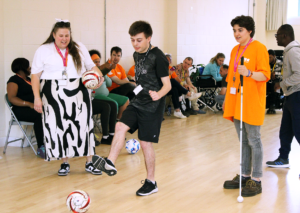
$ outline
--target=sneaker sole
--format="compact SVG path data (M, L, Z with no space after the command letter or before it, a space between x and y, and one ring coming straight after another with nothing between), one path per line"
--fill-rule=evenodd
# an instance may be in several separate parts
M269 165L267 164L268 167L279 168L288 168L291 166L289 164L281 165Z
M238 187L232 186L227 186L223 185L223 188L226 189L239 189L239 185ZM242 188L245 187L246 184L242 184Z
M106 163L106 161L102 158L100 156L94 155L92 158L92 162L95 167L100 170L106 173L107 175L112 176L116 175L117 171L115 168ZM110 168L108 169L104 168L107 167L106 166Z
M93 171L86 169L85 168L86 171L94 175L102 175L102 174L101 170L100 173L94 173Z
M58 176L67 176L68 175L70 171L66 172L68 173L58 173Z
M173 116L179 119L184 119L188 117L183 117L175 116L175 115Z
M242 197L251 197L256 195L262 193L262 189L261 189L256 193L252 194L247 194L242 192L242 194L241 192Z
M136 193L137 196L145 196L158 192L158 188L155 189L148 193Z

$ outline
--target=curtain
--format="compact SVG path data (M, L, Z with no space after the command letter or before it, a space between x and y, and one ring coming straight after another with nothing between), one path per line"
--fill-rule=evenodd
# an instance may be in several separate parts
M287 20L287 0L267 0L266 17L266 30L269 31L273 30L277 30L281 25L286 24Z

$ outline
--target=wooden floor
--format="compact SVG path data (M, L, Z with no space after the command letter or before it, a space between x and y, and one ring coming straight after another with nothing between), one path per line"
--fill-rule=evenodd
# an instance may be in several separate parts
M56 175L60 165L61 161L46 162L35 156L30 148L9 147L6 154L2 155L3 147L0 148L0 188L1 192L0 207L0 212L22 212L26 213L45 212L68 212L65 202L68 194L74 190L79 189L89 192L92 202L89 212L137 212L141 213L164 212L192 212L234 213L238 212L273 213L300 213L300 181L299 177L300 169L300 148L296 140L293 141L292 150L290 157L291 168L272 169L264 166L264 176L262 180L263 194L250 198L245 198L243 203L237 203L238 190L226 190L222 187L225 180L233 178L239 171L239 144L236 132L232 123L222 118L220 113L214 114L209 112L205 115L191 116L187 119L178 119L166 116L163 122L159 144L155 144L156 156L156 178L159 189L158 193L145 197L137 197L134 192L141 187L141 182L146 176L143 156L141 151L134 155L127 154L125 148L121 153L116 164L119 173L112 178L106 175L98 176L92 175L84 171L85 158L70 159L71 173L64 178ZM265 123L262 127L261 131L264 148L264 161L277 159L278 155L279 142L278 135L282 112L278 110L276 115L266 115ZM107 156L110 146L102 145L96 148L98 155ZM138 138L136 133L132 135L128 133L127 138Z

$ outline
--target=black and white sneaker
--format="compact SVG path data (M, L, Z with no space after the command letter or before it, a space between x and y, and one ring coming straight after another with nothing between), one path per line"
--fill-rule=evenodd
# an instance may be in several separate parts
M268 167L281 168L286 168L290 167L289 162L289 160L287 159L283 159L279 157L276 160L272 161L267 161L266 163Z
M85 169L86 171L91 173L95 175L102 175L102 174L101 170L98 169L94 167L93 163L91 162L87 163L86 162Z
M143 185L136 193L137 196L146 196L151 194L154 193L158 192L157 183L153 184L150 180L146 179L145 178L144 185L142 180L142 183Z
M59 169L58 174L60 176L64 176L68 175L68 174L70 171L70 165L69 164L65 162L66 163L61 164L61 168Z
M92 158L92 162L95 167L96 168L106 173L107 175L112 176L116 174L117 172L117 171L114 165L109 159L100 157L101 156L95 155Z

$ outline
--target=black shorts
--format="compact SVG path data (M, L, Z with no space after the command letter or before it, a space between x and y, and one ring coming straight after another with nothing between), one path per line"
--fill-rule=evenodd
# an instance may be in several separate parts
M122 118L119 120L130 128L129 132L132 134L138 129L138 138L143 141L149 142L158 143L162 120L163 122L164 106L164 101L161 101L155 113L148 112L143 110L141 110L131 105L128 105L124 112L123 111Z

